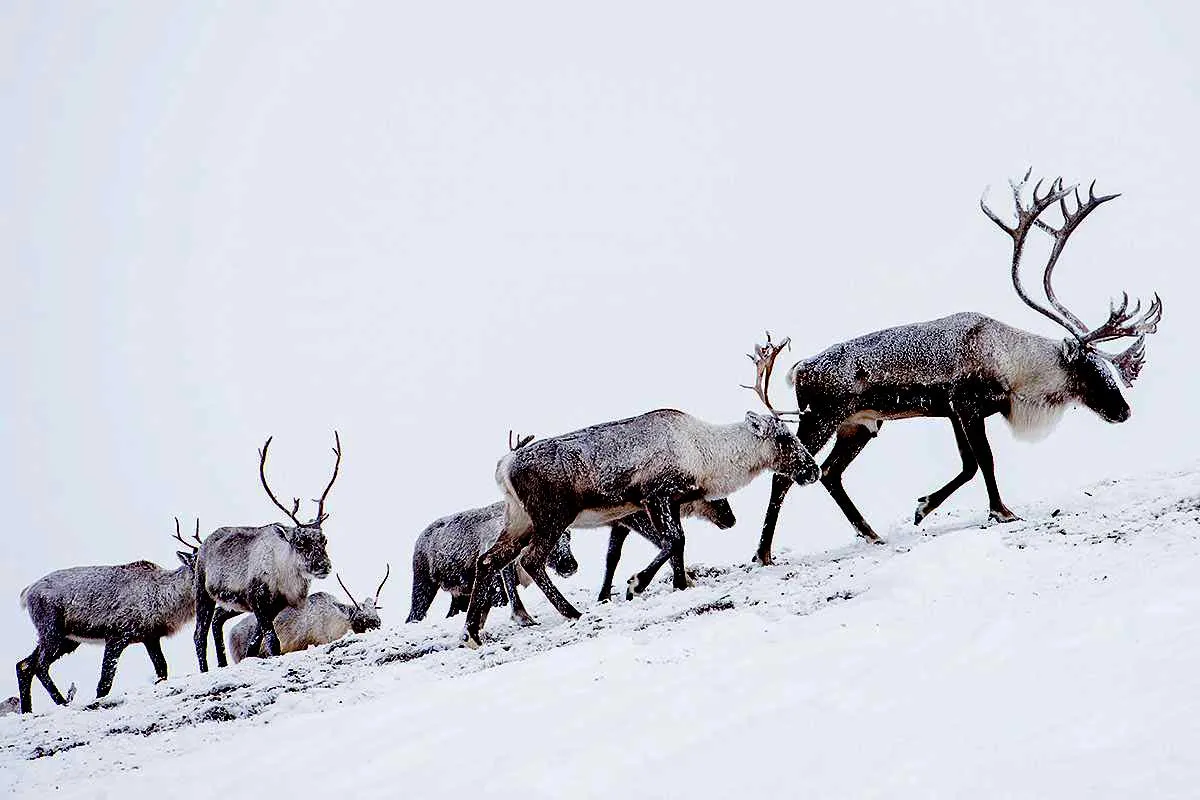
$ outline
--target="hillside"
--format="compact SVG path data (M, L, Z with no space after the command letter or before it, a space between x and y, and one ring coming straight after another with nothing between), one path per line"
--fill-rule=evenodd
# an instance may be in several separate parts
M241 665L59 710L35 687L36 715L0 717L0 788L25 795L150 797L168 786L171 798L245 796L254 791L352 797L415 795L561 797L887 796L1058 797L1194 796L1200 766L1192 751L1200 730L1195 676L1200 672L1200 471L1110 481L1026 507L1027 522L981 528L979 511L941 514L922 529L898 522L880 547L858 544L765 567L697 564L697 587L674 593L662 579L637 601L596 605L593 585L559 581L588 612L575 624L561 621L533 589L526 594L541 626L520 630L495 611L484 648L473 652L457 647L461 618L395 626L311 652Z

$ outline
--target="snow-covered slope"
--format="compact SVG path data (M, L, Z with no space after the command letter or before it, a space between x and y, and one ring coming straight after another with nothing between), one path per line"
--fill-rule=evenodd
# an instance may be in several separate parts
M1200 783L1200 621L1200 471L1177 474L1109 482L1025 510L1029 521L980 529L977 514L940 514L920 530L898 523L882 547L859 544L805 558L783 556L775 567L697 565L697 587L676 593L661 581L637 601L596 605L592 586L573 584L567 594L589 610L579 622L565 623L542 601L531 604L543 624L519 630L498 609L479 652L456 647L461 618L390 628L314 651L183 678L93 704L0 718L0 787L25 795L140 797L169 789L171 798L248 796L254 792L333 796L701 797L758 796L855 797L1192 797Z

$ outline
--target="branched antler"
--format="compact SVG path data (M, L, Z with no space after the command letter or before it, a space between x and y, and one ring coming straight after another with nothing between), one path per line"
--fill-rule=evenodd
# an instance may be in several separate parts
M270 488L265 475L265 467L269 446L274 438L269 436L263 447L259 450L260 464L260 479L263 487L274 504L279 508L299 527L305 526L298 518L301 501L299 497L293 498L293 506L290 510L280 502ZM314 500L318 505L317 514L313 521L308 524L309 527L319 527L329 516L324 510L324 504L327 497L338 476L341 458L340 436L335 429L335 445L333 449L336 458L332 476L320 497Z
M1052 282L1054 268L1070 236L1089 214L1102 204L1116 198L1119 194L1095 196L1095 181L1091 181L1085 201L1076 185L1064 188L1062 178L1054 178L1045 194L1041 193L1042 179L1035 184L1031 203L1026 206L1021 196L1031 174L1031 168L1020 181L1011 181L1018 224L1010 227L988 208L983 197L980 202L983 212L1013 239L1012 281L1017 294L1027 305L1064 327L1086 349L1110 361L1127 387L1137 378L1145 360L1144 336L1155 332L1162 315L1162 303L1157 294L1143 313L1140 299L1130 310L1128 293L1123 293L1120 307L1112 302L1108 320L1099 327L1089 330L1086 324L1057 298ZM1034 225L1054 240L1043 274L1043 289L1054 311L1034 302L1025 291L1020 281L1018 268L1026 236ZM1114 355L1097 350L1096 343L1137 336L1135 343L1121 353ZM1039 218L1056 201L1064 221L1056 227ZM1068 196L1074 196L1074 209L1068 201Z
M293 509L289 511L277 498L270 488L265 475L265 465L267 460L268 450L273 438L269 436L263 447L259 450L260 464L260 478L262 485L272 502L278 507L294 522L296 526L302 526L297 516L300 501L298 497L294 499Z
M767 340L766 344L755 344L754 352L748 356L756 366L756 380L754 385L740 385L744 388L753 390L771 413L778 418L787 415L799 415L799 411L779 411L773 407L769 399L769 385L775 361L782 350L790 347L790 337L786 337L777 344L772 341L771 333L767 330L766 334Z
M1097 197L1094 193L1095 179L1089 186L1087 201L1081 199L1077 185L1072 191L1075 202L1075 208L1073 212L1069 209L1066 194L1058 200L1063 220L1062 226L1056 228L1039 219L1034 219L1037 227L1050 235L1055 241L1045 269L1043 279L1043 287L1049 301L1060 314L1076 329L1072 331L1078 335L1087 330L1087 326L1058 300L1052 285L1052 274L1058 258L1072 232L1089 214L1103 203L1119 197L1119 193Z
M1052 181L1045 194L1040 194L1044 179L1039 179L1033 189L1032 199L1028 207L1023 203L1022 194L1032 172L1031 167L1019 182L1010 180L1014 201L1017 225L1011 227L999 218L986 204L987 187L980 199L980 206L986 216L1013 239L1013 250L1011 274L1013 285L1020 299L1033 309L1076 335L1083 331L1075 330L1067 319L1034 301L1025 290L1020 280L1019 267L1027 235L1042 213L1056 202L1060 201L1070 192L1074 190L1074 186L1064 188L1062 178L1057 178ZM1054 266L1051 262L1046 273L1047 281Z
M1162 316L1162 303L1157 293L1145 312L1141 311L1140 299L1131 310L1129 306L1129 295L1123 292L1121 304L1118 308L1115 303L1110 304L1109 318L1105 323L1081 336L1081 341L1086 344L1090 344L1122 338L1131 337L1143 338L1145 335L1155 333Z
M317 501L318 505L317 515L313 524L320 526L328 517L328 514L324 510L324 504L327 497L338 476L342 454L340 444L340 438L338 433L335 429L335 445L333 449L336 459L332 475L325 489Z
M181 533L180 520L176 515L175 520L176 531L173 537L184 545L190 548L193 553L198 551L203 542L199 534L199 520L197 517L195 531L193 535L195 543L187 540L182 537Z

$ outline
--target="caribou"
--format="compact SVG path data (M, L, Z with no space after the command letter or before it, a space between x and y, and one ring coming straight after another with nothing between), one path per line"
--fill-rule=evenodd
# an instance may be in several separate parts
M1120 195L1095 196L1095 180L1083 198L1077 185L1064 186L1062 178L1037 181L1028 200L1024 199L1032 170L1011 183L1016 222L1008 223L989 208L984 190L980 209L1012 239L1011 280L1023 303L1067 331L1066 340L1056 340L1018 329L978 313L960 313L935 320L886 329L840 343L795 364L786 375L797 400L796 416L800 441L815 454L833 437L835 443L821 467L821 481L861 537L872 542L881 541L845 492L841 475L888 420L922 417L946 417L951 422L961 461L961 471L943 486L918 499L913 521L918 524L980 471L986 484L990 520L1003 523L1018 519L1000 497L984 419L1001 413L1018 439L1037 440L1049 433L1067 408L1082 405L1110 424L1125 422L1132 413L1112 373L1128 388L1138 378L1145 361L1145 336L1156 332L1164 308L1158 295L1143 309L1141 300L1131 307L1128 294L1111 304L1107 321L1091 329L1058 299L1052 281L1055 266L1072 233L1095 209ZM1053 241L1041 276L1047 303L1034 301L1018 275L1028 234L1036 227ZM754 562L769 564L778 512L792 481L776 475ZM787 342L770 343L756 354L761 364L772 362ZM1101 350L1099 344L1133 338L1127 349L1115 354ZM1062 219L1052 223L1042 216L1056 205Z
M193 542L183 539L177 517L175 538L189 549L176 552L182 566L170 571L146 560L112 566L80 566L52 572L25 588L20 595L20 606L27 610L39 637L36 649L16 665L20 711L26 713L32 712L31 683L35 675L56 704L67 705L74 694L74 687L64 698L49 674L49 667L58 659L76 650L80 643L104 643L104 650L96 697L103 698L110 692L121 653L132 643L143 643L159 681L167 679L167 663L159 640L176 632L194 616L196 608L193 573L200 543L198 519Z
M274 625L280 644L280 651L285 654L330 643L351 633L358 634L379 629L382 624L378 611L383 607L378 602L384 585L390 574L390 563L374 595L365 597L361 603L357 601L338 574L337 579L351 604L341 603L331 594L324 592L313 593L297 608L285 608L275 618ZM262 655L263 632L255 617L249 616L238 622L230 632L229 651L235 664L248 657Z
M494 545L502 530L506 504L498 502L485 507L470 509L437 519L424 529L414 543L412 562L413 578L410 613L406 622L415 623L424 620L440 588L451 594L451 601L448 617L466 610L475 574L476 560ZM535 621L525 608L517 590L519 585L528 585L530 578L522 568L519 573L515 561L502 568L499 580L494 581L489 593L489 602L491 606L509 604L513 621L520 625L532 625ZM554 543L546 563L561 577L569 577L577 572L578 564L570 548L571 534L567 531Z
M520 555L522 565L558 612L573 620L581 615L546 576L545 563L557 538L569 527L601 527L643 510L664 544L648 566L628 580L628 595L642 594L662 565L671 560L675 588L687 588L680 509L684 503L723 498L748 484L762 472L770 471L803 485L817 481L820 472L811 455L776 414L764 415L748 412L742 422L725 425L710 424L675 409L660 409L630 418L598 425L532 443L506 454L497 464L496 479L506 504L504 528L495 545L478 558L462 641L469 647L478 647L489 604L488 591L497 572Z
M338 476L341 458L340 438L335 430L335 461L332 475L317 503L317 516L307 523L299 520L300 499L295 497L290 510L280 502L270 488L265 471L270 437L259 452L259 474L262 485L271 501L291 519L293 526L274 523L259 527L241 526L219 528L207 537L198 552L195 574L196 622L194 640L200 671L208 671L207 636L211 624L218 666L227 666L223 632L223 622L246 611L253 614L262 633L262 647L266 656L280 655L280 644L273 622L283 609L299 607L307 597L311 580L326 578L332 570L322 526L328 517L324 504Z

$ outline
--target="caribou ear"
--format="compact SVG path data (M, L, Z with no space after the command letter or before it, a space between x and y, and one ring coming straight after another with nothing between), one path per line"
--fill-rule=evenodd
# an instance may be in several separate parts
M1064 360L1069 361L1077 359L1081 354L1083 347L1079 341L1073 337L1068 337L1063 340L1061 348L1061 353Z
M751 431L759 438L768 439L772 437L774 433L773 419L751 412L747 412L745 420Z
M184 566L194 567L196 558L196 553L190 552L176 551L176 555Z

